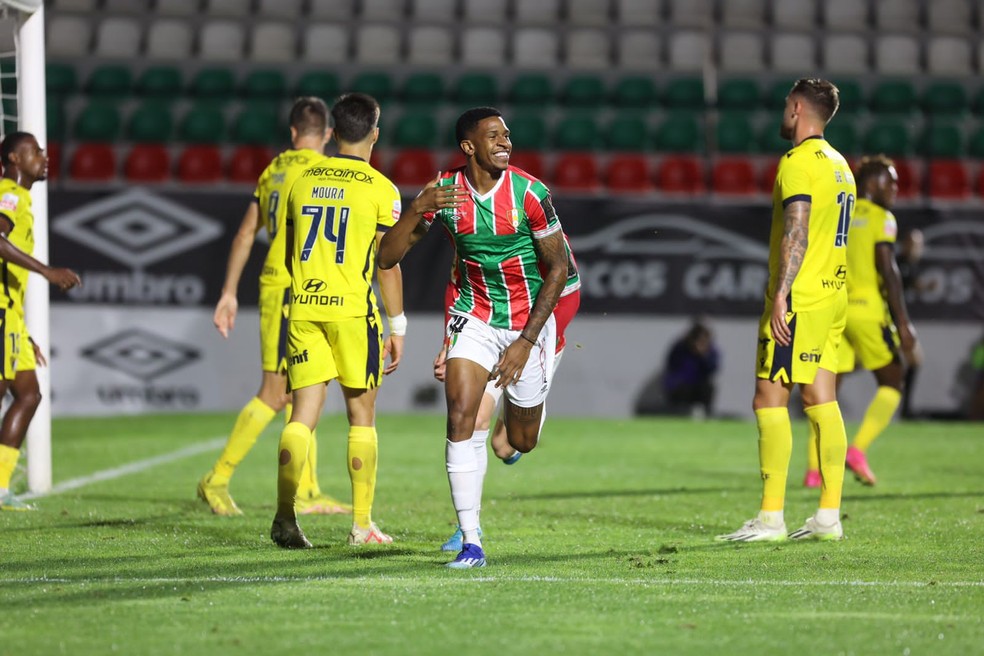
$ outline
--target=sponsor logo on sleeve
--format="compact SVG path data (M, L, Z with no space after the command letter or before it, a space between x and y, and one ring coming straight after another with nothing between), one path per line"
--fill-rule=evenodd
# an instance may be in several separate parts
M18 195L14 193L5 193L0 199L0 210L13 211L17 208L20 200Z

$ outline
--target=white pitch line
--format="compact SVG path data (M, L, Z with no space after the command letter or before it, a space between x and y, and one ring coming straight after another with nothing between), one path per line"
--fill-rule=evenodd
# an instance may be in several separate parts
M89 475L65 481L54 486L50 491L41 493L27 493L18 497L25 500L41 498L84 487L96 483L115 479L147 470L157 466L220 448L226 441L225 436L197 444L169 453L129 463L115 468L99 471Z

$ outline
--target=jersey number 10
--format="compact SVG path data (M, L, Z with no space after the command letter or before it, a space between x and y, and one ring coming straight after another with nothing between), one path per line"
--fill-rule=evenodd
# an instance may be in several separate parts
M301 215L311 217L312 221L301 251L300 261L304 262L309 260L320 232L328 242L335 244L335 264L344 264L346 231L350 208L345 207L306 205L301 207ZM324 230L320 230L324 219Z
M855 196L842 191L837 195L837 202L840 208L837 230L835 238L835 247L846 247L848 238L848 233L855 202Z

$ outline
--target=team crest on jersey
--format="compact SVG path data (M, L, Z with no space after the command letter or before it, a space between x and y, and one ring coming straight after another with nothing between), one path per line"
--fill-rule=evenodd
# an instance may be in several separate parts
M510 210L510 218L513 228L517 230L519 223L519 214L518 210L514 208Z
M884 231L886 235L892 238L896 238L898 231L897 223L893 216L889 215L886 219L884 225Z
M19 203L19 198L17 194L11 193L5 193L0 200L0 210L15 211Z

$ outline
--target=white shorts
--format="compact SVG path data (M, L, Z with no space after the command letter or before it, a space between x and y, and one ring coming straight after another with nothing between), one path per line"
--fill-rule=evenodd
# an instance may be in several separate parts
M490 372L494 370L506 348L520 338L520 331L495 328L476 318L452 313L447 326L447 335L449 343L447 359L462 358L475 362ZM551 314L538 336L519 380L500 389L514 406L527 408L540 405L546 398L553 377L556 343L556 322Z
M485 391L485 394L493 398L497 409L503 392L503 387L496 387L496 380L488 381ZM565 349L563 347L555 353L551 376L548 385L548 392L560 363Z

